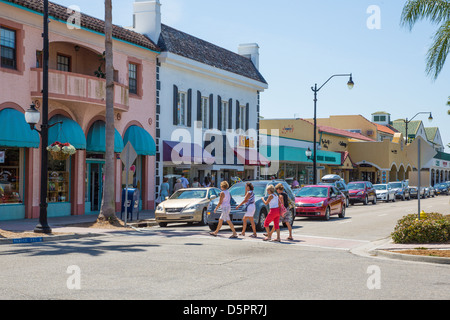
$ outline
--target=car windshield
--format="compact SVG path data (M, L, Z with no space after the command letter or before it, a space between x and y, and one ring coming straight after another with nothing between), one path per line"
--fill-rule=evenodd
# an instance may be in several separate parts
M365 188L364 183L349 183L347 187L348 187L349 190L351 190L364 189Z
M326 198L328 195L328 188L324 187L303 187L295 192L295 196L298 197L315 197Z
M205 190L180 190L178 191L169 198L172 199L199 199L206 198L206 194L208 192Z
M439 184L435 185L435 187L446 187L446 185L444 184Z
M387 190L387 185L374 185L374 188L377 190Z
M244 197L246 192L245 193L245 188L246 184L244 183L239 183L241 184L236 184L230 188L230 194L233 198L233 196L240 197ZM253 192L255 196L260 198L265 196L266 184L263 184L259 183L257 184L253 184L254 188Z
M390 183L391 187L394 188L402 188L402 183Z

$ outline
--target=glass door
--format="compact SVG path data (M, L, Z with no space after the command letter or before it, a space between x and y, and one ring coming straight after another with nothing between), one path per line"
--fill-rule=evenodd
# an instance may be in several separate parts
M86 179L86 211L93 212L99 212L101 208L103 187L103 162L87 162Z

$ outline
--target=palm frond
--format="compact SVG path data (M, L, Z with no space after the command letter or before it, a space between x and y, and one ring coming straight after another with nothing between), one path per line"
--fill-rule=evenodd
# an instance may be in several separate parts
M432 47L429 49L427 57L427 63L426 70L427 74L436 80L443 68L448 55L450 51L450 19L440 27L436 33L434 37L434 41Z
M411 30L418 21L423 20L428 20L432 23L439 24L450 20L450 0L408 0L403 9L401 17L401 25L410 29Z

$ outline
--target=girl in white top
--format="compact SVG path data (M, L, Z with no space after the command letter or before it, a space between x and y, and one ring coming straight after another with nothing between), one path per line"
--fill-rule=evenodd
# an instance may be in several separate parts
M222 213L219 219L219 222L215 232L210 232L210 235L216 236L221 228L224 221L226 221L232 230L233 234L230 238L236 238L238 237L233 224L230 218L231 206L231 196L228 189L229 187L228 183L224 180L221 184L222 193L221 191L220 196L219 202L214 211L215 214L217 210L221 206Z
M249 236L256 239L257 235L256 230L254 219L254 215L256 207L255 206L255 196L253 192L254 188L255 187L251 184L253 183L247 182L245 190L246 190L246 194L244 199L241 204L240 204L235 208L237 209L243 205L243 204L247 203L247 210L245 215L243 219L243 227L241 235L245 237L245 233L247 226L247 220L250 220L253 232L253 235Z

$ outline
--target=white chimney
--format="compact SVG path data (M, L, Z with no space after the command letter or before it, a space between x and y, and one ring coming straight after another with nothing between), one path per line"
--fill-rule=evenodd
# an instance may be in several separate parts
M254 43L249 43L251 44L240 44L238 50L238 54L243 56L251 60L257 69L259 70L259 48L258 44Z
M135 0L134 5L134 16L133 27L136 32L143 34L147 36L157 45L161 32L161 5L159 0Z

